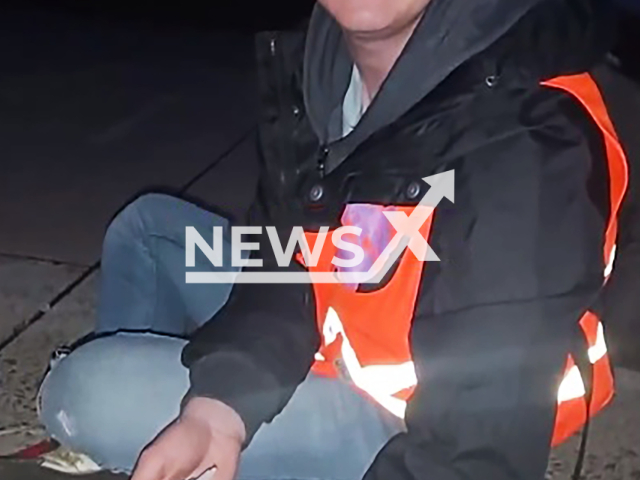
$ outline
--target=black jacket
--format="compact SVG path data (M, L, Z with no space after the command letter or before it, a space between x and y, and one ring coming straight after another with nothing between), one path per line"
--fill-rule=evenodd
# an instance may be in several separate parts
M600 60L609 46L599 20L605 17L597 0L433 0L409 45L354 133L343 139L338 139L335 110L346 90L350 67L337 27L323 10L316 9L308 32L281 32L260 36L257 45L263 112L260 133L264 170L251 222L277 226L285 233L296 224L311 229L336 224L347 203L413 204L409 187L427 176L454 168L456 175L456 204L444 200L436 210L430 244L442 261L425 268L410 337L419 384L406 412L407 432L390 440L366 475L366 480L543 479L553 430L558 383L564 368L574 325L597 298L603 279L603 237L609 213L607 168L602 134L580 104L568 94L539 85L542 80L588 70ZM224 309L195 335L182 356L191 373L191 394L220 399L240 413L251 436L284 408L296 387L306 377L320 342L314 317L313 290L307 285L237 285ZM314 202L310 190L320 185L323 195ZM265 248L265 268L275 268Z

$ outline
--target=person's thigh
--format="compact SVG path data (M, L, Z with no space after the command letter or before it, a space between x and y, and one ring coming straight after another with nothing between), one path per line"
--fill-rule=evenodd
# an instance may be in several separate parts
M241 460L238 480L361 480L377 454L390 438L404 430L404 422L384 410L340 380L311 375L299 387L286 407L270 424L265 424L257 433Z
M82 346L62 361L49 373L41 388L40 417L49 433L64 445L88 455L100 465L110 470L130 472L141 450L178 415L180 402L189 387L188 372L180 363L179 359L185 340L151 335L120 334L99 339ZM271 422L260 429L242 456L239 480L359 480L381 447L403 427L401 422L383 411L340 381L311 375L297 390L285 410Z
M224 305L231 291L231 284L186 284L186 227L194 227L206 242L212 244L214 228L221 228L224 233L222 244L217 247L223 249L224 267L215 267L200 250L196 249L194 270L207 272L240 270L231 264L228 220L183 200L163 194L148 194L137 199L118 214L108 228L103 245L97 328L97 333L112 332L120 330L148 330L164 334L184 335L208 320Z

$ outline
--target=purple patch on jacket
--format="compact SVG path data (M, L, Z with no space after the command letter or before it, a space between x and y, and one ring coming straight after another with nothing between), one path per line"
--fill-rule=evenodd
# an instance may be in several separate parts
M383 213L389 211L396 211L397 207L386 207L378 205L364 204L351 204L346 207L342 217L342 226L353 226L362 229L361 235L347 234L342 236L343 241L359 246L365 251L365 256L360 265L353 267L336 267L338 274L342 272L365 272L370 269L393 238L395 230ZM354 257L354 253L341 249L337 249L336 258L348 260ZM344 284L353 289L357 288L357 284Z

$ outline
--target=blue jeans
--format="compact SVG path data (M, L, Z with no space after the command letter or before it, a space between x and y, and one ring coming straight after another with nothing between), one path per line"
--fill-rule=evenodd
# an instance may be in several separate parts
M232 285L194 285L185 283L184 227L193 225L204 238L210 238L213 226L228 226L225 219L185 202L165 195L148 195L137 200L119 214L108 229L104 243L97 331L108 335L82 345L53 367L40 387L40 418L51 435L64 445L86 454L106 469L130 473L142 448L178 415L180 402L189 385L188 372L180 363L180 353L192 331L215 315L228 299ZM271 423L263 425L241 457L239 480L357 480L361 478L383 445L403 429L403 423L340 380L323 378L310 374L281 413ZM203 255L197 259L197 271L215 269Z

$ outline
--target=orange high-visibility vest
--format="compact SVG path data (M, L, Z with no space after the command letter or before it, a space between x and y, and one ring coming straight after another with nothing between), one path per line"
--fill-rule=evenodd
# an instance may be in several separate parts
M340 283L314 283L318 326L323 340L312 369L317 374L328 376L343 376L385 408L399 417L404 417L407 403L417 383L417 379L410 351L409 336L424 265L412 252L406 251L401 257L392 279L378 291L361 293ZM589 74L582 74L554 79L543 84L547 87L561 89L571 94L581 102L603 132L609 168L611 214L606 231L604 255L606 269L603 276L605 282L610 273L613 262L617 232L617 218L628 183L626 158L598 88ZM610 402L614 393L614 382L601 322L592 312L586 312L579 323L589 345L588 355L593 367L593 387L590 414L594 415ZM586 421L585 387L578 369L570 355L558 393L558 408L552 444L557 445L579 430ZM337 249L331 242L324 242L316 265L309 268L309 272L330 272ZM305 232L306 242L312 251L319 234ZM432 220L431 215L421 228L420 234L429 237ZM409 215L415 207L396 207Z

